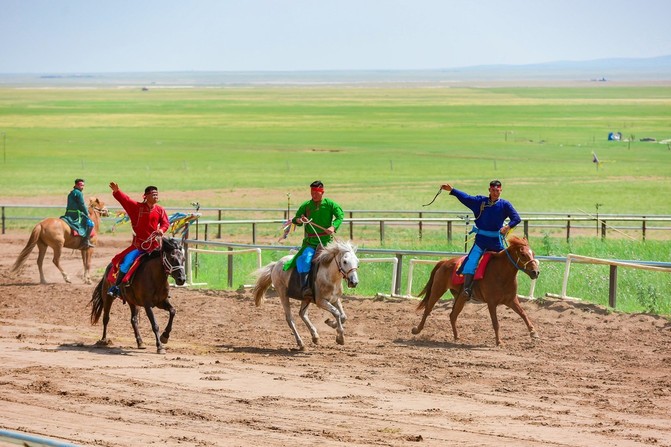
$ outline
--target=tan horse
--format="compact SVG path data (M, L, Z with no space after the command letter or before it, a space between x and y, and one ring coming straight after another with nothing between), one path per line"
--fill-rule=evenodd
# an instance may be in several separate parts
M473 289L473 299L487 303L495 334L496 345L500 347L499 325L497 314L497 305L505 305L515 312L524 320L532 339L539 338L530 320L521 306L517 296L517 274L520 269L532 279L537 279L540 273L539 264L530 248L526 239L512 237L509 241L509 248L493 254L486 268L484 279L475 282ZM432 271L429 280L418 296L425 296L416 309L425 311L418 326L412 329L412 334L419 334L422 330L428 317L439 298L449 289L455 299L450 316L450 320L455 341L459 339L456 325L456 321L467 300L466 296L462 293L463 285L456 285L452 283L453 272L457 265L459 258L439 261Z
M69 225L63 220L59 218L46 218L35 226L26 245L15 262L11 270L12 274L18 272L35 246L37 244L39 252L37 261L40 277L40 283L47 284L43 271L43 261L48 247L52 248L54 254L53 262L61 273L66 283L71 282L67 274L60 266L60 258L64 247L75 250L81 250L82 259L84 268L84 279L86 284L91 284L90 271L92 256L95 248L81 249L82 240L81 236L73 236ZM104 203L95 197L91 197L89 201L89 216L94 224L95 233L90 239L92 244L95 244L100 228L100 216L107 217L109 213Z

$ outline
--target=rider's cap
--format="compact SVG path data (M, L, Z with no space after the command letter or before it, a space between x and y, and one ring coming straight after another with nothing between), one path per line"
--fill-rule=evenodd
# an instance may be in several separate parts
M155 186L148 186L145 188L144 195L148 195L149 194L153 191L157 191L158 193L158 188Z
M492 180L489 185L491 186L489 187L500 187L502 186L500 181L498 180Z

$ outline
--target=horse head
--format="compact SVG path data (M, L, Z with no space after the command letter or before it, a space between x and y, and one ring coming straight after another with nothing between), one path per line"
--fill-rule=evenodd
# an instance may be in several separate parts
M508 249L512 257L511 260L519 270L521 270L532 279L537 279L540 274L540 269L538 260L534 258L534 254L529 245L527 240L515 237L512 237L509 241L509 245Z
M104 202L103 202L96 197L91 197L89 200L89 209L92 209L97 212L103 217L107 217L109 216L109 212Z
M173 277L177 285L184 285L186 281L185 264L185 255L181 240L174 238L168 238L164 237L162 240L162 247L161 251L163 264L166 274Z
M357 270L358 270L359 261L356 255L356 248L348 241L334 240L327 245L319 255L318 262L327 262L334 261L343 279L347 280L347 284L349 288L355 288L359 283Z

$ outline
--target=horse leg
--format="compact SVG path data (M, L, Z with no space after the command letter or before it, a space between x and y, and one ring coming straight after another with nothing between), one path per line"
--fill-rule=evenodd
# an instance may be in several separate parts
M336 342L341 345L345 344L344 343L344 330L342 322L342 316L339 311L338 308L325 299L319 298L317 301L317 305L321 308L331 313L336 321L336 326L335 328L337 332L336 338Z
M455 299L452 310L450 314L450 321L453 332L453 336L455 341L459 339L456 323L458 317L461 312L462 311L466 301L465 295L460 293Z
M286 321L295 337L296 342L298 346L299 350L304 351L305 347L301 338L297 330L295 323L291 314L290 304L289 299L284 293L279 293L280 300L284 310L285 316Z
M342 322L343 326L344 325L347 319L347 317L344 311L341 300L342 299L338 298L335 304L335 305L340 313ZM325 323L331 327L331 328L336 329L337 327L337 322L329 318L325 320Z
M47 284L47 282L43 272L43 263L46 253L48 246L39 240L37 244L38 246L38 257L37 262L40 278L40 284Z
M146 349L139 330L139 310L137 306L129 302L128 302L131 313L131 317L130 321L134 332L138 349Z
M60 259L62 251L62 246L58 245L57 245L53 247L54 256L53 259L54 266L55 265L61 273L66 283L71 283L71 282L66 272L61 268L60 263Z
M515 297L513 301L509 304L506 305L515 312L522 318L526 325L528 329L531 339L540 339L531 321L524 310L521 306L517 297Z
M110 340L107 337L107 326L109 322L110 318L110 312L111 306L114 300L113 298L107 297L106 290L103 286L103 291L101 292L103 295L103 316L102 320L103 324L103 331L101 339L95 345L102 346L107 346L110 344ZM105 286L106 282L103 283Z
M173 320L176 312L174 308L171 304L167 298L165 301L157 305L161 309L165 310L169 312L169 319L167 324L162 334L161 335L160 339L162 343L167 344L169 340L170 335L172 328Z
M310 303L311 299L307 298L302 301L301 306L299 311L299 315L308 328L310 332L312 337L312 342L317 345L319 341L319 336L317 331L308 316L307 310Z
M145 306L145 311L149 320L156 339L157 353L160 354L165 354L166 350L160 340L159 333L159 327L157 323L150 304Z
M81 250L82 259L84 270L84 278L85 284L91 284L92 282L90 276L90 268L91 260L92 256L91 249L87 249L85 250Z
M488 307L491 319L495 334L496 344L498 346L502 346L499 333L499 324L497 314L497 303L493 301L488 302Z

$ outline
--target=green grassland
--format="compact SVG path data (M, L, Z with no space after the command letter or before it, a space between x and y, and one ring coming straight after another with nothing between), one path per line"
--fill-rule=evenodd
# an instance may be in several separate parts
M590 84L584 87L528 88L457 88L407 85L394 87L334 86L141 89L0 89L0 150L0 196L31 200L40 195L61 205L75 177L87 178L87 194L109 194L108 182L115 179L126 192L139 194L148 183L160 186L163 205L187 207L196 199L204 206L285 207L287 191L297 201L307 196L307 185L317 177L326 183L328 195L348 209L418 210L433 197L440 184L446 181L473 194L484 194L490 178L502 179L505 197L521 212L591 212L599 202L603 214L669 214L671 191L671 145L658 143L671 138L671 87L626 87ZM565 256L568 252L621 259L669 261L669 241L603 241L588 238L567 244L546 235L530 241L540 255ZM669 314L669 274L626 272L620 280L622 306L627 310L649 310ZM569 288L569 296L594 296L597 302L607 304L608 270L605 266L573 267L577 279ZM449 245L438 236L421 240L390 230L385 248L461 251L464 244ZM360 293L366 295L388 290L388 266L368 264ZM563 265L545 263L535 296L560 292ZM200 260L200 271L211 285L222 286L221 258L212 261ZM234 284L249 283L253 258L241 261ZM443 196L430 209L462 210L457 201ZM419 267L414 292L420 289L429 271ZM619 131L628 142L608 142L607 134ZM263 260L277 259L282 253L266 253ZM594 152L602 162L598 167L591 161ZM292 235L290 243L299 244L300 235ZM655 138L658 142L640 142L643 137ZM522 293L529 282L521 277Z
M128 191L138 191L148 184L159 185L165 205L181 205L171 199L170 191L192 191L196 200L201 190L219 190L223 193L213 206L283 206L286 191L304 192L307 184L318 177L326 183L329 194L351 209L417 209L445 180L472 193L485 193L487 179L500 178L504 183L504 194L519 210L575 212L602 203L604 213L669 213L665 198L671 193L671 151L666 144L638 142L639 138L671 139L671 87L589 87L583 88L416 88L312 87L188 89L4 89L0 91L0 131L5 133L0 178L1 195L27 196L68 190L73 178L86 177L88 193L105 192L107 183L114 178ZM633 142L607 142L609 131L620 131L625 138L636 136ZM252 201L233 192L246 189L265 191ZM597 171L591 157L594 151L603 162Z

